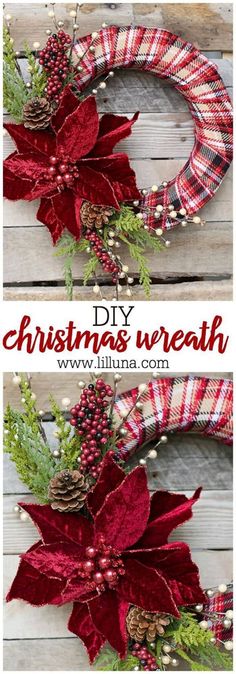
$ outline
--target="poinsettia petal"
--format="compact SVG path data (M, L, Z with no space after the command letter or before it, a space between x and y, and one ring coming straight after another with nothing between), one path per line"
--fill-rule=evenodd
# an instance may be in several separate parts
M117 593L112 590L108 590L89 603L89 608L93 623L97 629L102 629L102 632L106 639L110 644L119 654L120 658L124 658L127 652L128 636L126 628L126 618L129 606L128 602L119 599Z
M45 575L42 574L24 560L20 562L17 573L14 580L5 600L10 601L13 599L22 599L34 606L41 606L54 603L53 602L54 597L60 595L65 586L65 581L57 578L49 578ZM28 552L36 550L41 544L41 540L39 542L32 546Z
M28 552L22 555L22 559L30 564L41 573L54 578L54 577L63 579L64 578L69 579L78 573L79 563L84 554L84 549L73 543L64 543L43 544L37 547L37 549Z
M167 613L174 616L179 617L179 613L170 588L163 575L153 568L146 566L133 558L131 559L125 559L125 575L119 580L119 594L124 600L148 611L155 612L160 612Z
M53 242L56 243L60 237L62 233L64 228L64 224L57 218L54 208L53 203L53 198L42 198L40 204L39 208L37 212L37 219L41 222L47 226L52 236Z
M71 578L67 583L61 594L55 597L54 596L53 604L58 605L62 605L66 603L70 603L75 601L79 601L83 603L89 602L96 597L98 593L91 582L85 582L85 580L81 581L81 579L77 578Z
M139 116L139 112L136 112L130 120L125 116L114 115L109 113L102 116L100 121L98 138L95 146L91 154L96 157L101 156L105 156L111 154L115 145L121 140L129 136L131 133L133 125Z
M107 177L112 185L114 191L117 199L119 202L124 201L130 201L134 199L140 199L140 193L136 184L136 178L134 170L130 167L129 160L126 154L122 153L116 154L106 157L96 158L85 160L86 165Z
M90 659L90 663L92 663L98 655L102 647L105 643L105 639L98 629L96 629L93 623L88 606L85 604L75 603L73 607L72 613L70 617L68 625L68 629L73 633L77 635L83 642L87 649Z
M18 124L8 123L3 126L8 132L15 143L19 152L36 152L45 155L49 156L55 154L56 144L56 140L54 135L46 131L33 131L26 129L23 124Z
M189 499L185 496L163 491L157 492L153 495L151 502L151 507L149 523L141 539L136 546L140 548L157 547L166 543L169 535L171 531L192 517L192 507L198 499L201 492L201 488L196 490L192 498Z
M59 153L65 153L69 157L71 161L77 161L88 154L94 146L97 138L99 126L99 120L97 111L95 98L93 96L89 96L83 101L78 106L72 113L67 116L57 135L57 149Z
M7 163L8 160L5 160L3 167L3 196L10 200L15 201L21 199L25 199L32 189L34 185L34 182L30 180L21 178L17 176L9 170ZM11 157L16 155L18 153L14 153Z
M96 513L100 510L107 495L115 489L122 482L125 477L125 473L112 458L107 454L104 458L102 462L101 472L97 481L93 489L90 489L87 496L87 504L90 511L93 517L95 517Z
M23 178L34 181L36 181L43 176L48 165L46 158L39 158L38 155L31 153L16 153L12 155L5 160L5 164L10 171L18 177Z
M145 470L141 467L137 467L128 475L116 489L106 496L103 506L97 514L94 521L96 535L103 534L107 543L113 546L119 550L123 550L134 544L140 537L145 529L149 515L150 501L149 492L147 486L147 479Z
M72 190L65 189L53 198L53 205L56 217L59 221L63 223L63 227L67 228L74 237L78 240L81 236L81 231L80 208L83 201L76 196L75 196Z
M64 89L60 103L58 108L54 114L51 119L51 125L54 131L58 132L64 122L66 117L77 109L79 104L78 97L74 95L71 89L71 85L67 85Z
M180 542L174 542L158 548L139 550L126 551L125 556L135 559L144 564L160 571L171 589L175 602L178 606L196 603L205 601L205 595L200 585L199 572L197 565L192 560L189 548L187 544Z
M119 204L117 200L111 184L107 177L98 171L94 170L81 161L79 168L79 178L75 186L74 191L79 197L98 205L111 206L119 210Z
M66 514L52 509L50 505L43 505L20 503L19 505L28 513L36 526L41 533L44 543L71 542L75 543L80 546L89 545L93 542L93 526L89 521L89 520L81 515L69 513Z

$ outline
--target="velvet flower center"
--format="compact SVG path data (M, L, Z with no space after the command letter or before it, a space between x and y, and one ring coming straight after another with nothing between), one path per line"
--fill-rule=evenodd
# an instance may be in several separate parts
M81 560L78 566L78 577L85 580L86 582L90 581L90 589L95 589L100 593L108 589L115 589L119 581L119 577L124 575L125 571L123 561L120 552L111 546L106 544L104 536L101 536L96 546L90 546L85 549L85 556L84 560Z
M72 187L75 181L75 179L79 177L79 172L77 167L76 162L72 162L66 154L61 154L56 156L49 156L49 165L46 169L44 177L48 180L56 184L56 186L63 190L66 187Z

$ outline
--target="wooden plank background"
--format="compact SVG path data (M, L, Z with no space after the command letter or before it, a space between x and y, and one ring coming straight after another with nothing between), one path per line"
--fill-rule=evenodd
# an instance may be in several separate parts
M99 94L98 101L99 111L130 114L139 108L141 115L133 130L132 136L118 145L117 149L126 151L137 174L139 186L148 186L173 177L185 162L193 146L193 124L185 101L171 86L150 75L120 70L109 84L105 94ZM169 300L183 300L232 299L232 174L230 170L217 194L202 211L202 217L208 221L204 229L192 224L186 229L179 228L167 235L172 245L158 255L148 252L148 257L152 280L152 299ZM230 94L232 93L232 3L189 3L186 12L186 4L158 3L126 3L96 4L84 3L81 8L79 22L81 35L99 28L102 22L124 25L132 23L163 27L192 42L215 62ZM37 203L11 202L4 201L4 299L9 300L35 300L66 299L63 283L63 261L55 258L50 236L46 228L35 220ZM4 12L12 14L12 32L17 50L22 49L25 38L31 44L34 40L45 41L45 30L50 22L45 4L7 3ZM82 285L82 272L86 255L75 259L74 269L75 287L75 299L90 300L94 298L91 287L84 289ZM139 285L135 268L121 248L122 258L134 273L133 299L142 299L143 295ZM63 18L66 30L69 29L69 13L73 3L57 3L57 16ZM104 295L111 300L113 293L111 286L107 285L107 276L100 272L99 281L104 287ZM6 155L13 149L9 136L4 137L4 150Z
M232 450L221 443L189 434L170 434L167 445L160 446L157 459L148 463L148 477L150 490L164 488L190 495L200 483L203 487L203 495L194 508L194 518L177 530L172 537L173 541L180 538L190 544L193 558L199 566L203 587L213 586L221 582L230 582L232 578ZM70 606L56 608L50 607L34 608L24 603L14 601L5 606L4 667L5 671L45 671L81 671L89 668L86 653L80 641L68 633L66 626L70 611ZM37 534L31 522L22 523L13 512L13 508L17 501L23 500L28 501L34 500L27 489L20 481L13 465L6 454L4 460L4 578L5 592L9 586L18 566L18 555L29 547L37 538ZM49 373L33 373L31 383L37 398L38 409L44 409L45 413L49 411L48 396L51 391L59 403L63 397L69 397L72 405L78 400L79 394L77 383L82 378L88 382L89 376L85 374ZM20 409L20 398L18 388L12 384L12 374L6 373L4 377L4 405L9 402ZM119 390L125 390L149 379L152 373L140 374L123 375ZM57 441L53 433L55 424L45 421L44 425L51 447L57 447ZM231 373L203 373L207 376L220 377L231 377ZM130 466L136 465L143 452L130 460ZM107 380L111 382L113 378L109 374Z

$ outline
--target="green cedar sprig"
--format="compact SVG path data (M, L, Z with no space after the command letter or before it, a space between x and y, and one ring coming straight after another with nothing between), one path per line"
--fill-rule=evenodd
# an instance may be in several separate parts
M76 241L69 233L65 232L58 241L55 256L64 258L64 263L63 272L67 297L69 301L73 300L73 264L74 258L78 253L85 252L88 245L87 239L81 239L80 241ZM87 279L89 278L88 273L85 268L85 274L87 275Z
M29 98L39 97L43 96L47 81L46 73L41 68L37 59L32 52L27 42L24 42L24 50L28 63L27 69L30 74L31 85L31 89L29 91Z
M35 404L31 390L27 384L27 380L22 379L21 388L24 412L22 413L13 409L8 405L6 410L5 417L4 449L10 456L11 460L15 463L17 471L23 483L27 485L31 492L35 494L40 502L47 502L47 490L50 479L56 473L56 464L48 444L45 439L35 408Z
M27 67L30 74L31 84L31 89L27 88L22 75L15 53L13 40L7 28L4 25L3 32L4 45L3 66L3 104L6 109L17 122L21 122L23 117L23 110L24 106L31 98L43 96L46 83L46 76L44 71L40 67L37 59L32 52L27 43L24 44L25 55L27 59Z
M123 204L120 211L113 214L109 222L109 226L114 226L118 236L128 247L130 256L137 264L139 272L139 283L143 287L146 297L150 299L151 285L150 273L146 254L147 249L150 248L159 253L164 247L162 242L151 235L148 230L145 230L142 225L140 220L134 212L132 207Z
M51 410L55 420L56 426L56 433L58 438L59 448L61 455L61 460L57 462L57 471L65 469L72 469L78 468L77 458L80 454L81 441L79 437L75 435L70 424L66 420L61 412L62 411L51 394L49 398L51 406Z
M3 103L4 107L17 122L22 121L22 110L29 97L29 93L26 86L20 71L15 54L13 43L13 41L7 28L4 25L3 30L3 42L4 46L3 63Z
M194 671L212 671L217 670L232 671L233 666L231 654L225 652L210 642L212 636L212 632L202 630L195 615L186 609L180 611L181 619L176 619L172 618L170 624L166 630L164 637L158 637L155 644L155 648L149 647L151 652L156 658L158 668L162 670L164 668L161 660L161 654L164 643L169 640L170 644L175 644L174 651L177 656L188 664L188 668ZM117 654L110 646L106 646L101 652L96 661L96 669L110 671L132 670L135 666L140 664L138 660L129 653L125 660L119 660Z

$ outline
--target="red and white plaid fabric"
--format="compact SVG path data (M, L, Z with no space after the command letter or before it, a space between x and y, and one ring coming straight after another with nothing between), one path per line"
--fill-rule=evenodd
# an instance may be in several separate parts
M183 206L190 215L197 212L214 194L221 182L232 160L232 127L233 123L231 103L223 82L215 65L202 54L190 43L163 29L127 26L123 27L110 26L99 31L98 37L94 42L95 52L94 56L88 51L81 62L83 70L76 83L81 92L96 78L118 68L132 68L154 73L160 78L170 80L174 86L186 99L195 124L195 143L188 161L176 177L168 182L167 186L154 194L150 192L144 197L142 205L152 209L158 204L173 204L176 210ZM91 44L91 36L88 35L78 41L76 49L79 54L83 53ZM170 229L177 224L164 213L161 224L163 229ZM160 220L156 221L151 213L146 222L152 227L160 227Z
M125 424L128 434L125 439L125 449L127 453L127 459L145 442L157 439L163 434L174 432L188 432L197 433L205 437L212 437L231 446L233 433L232 409L233 401L233 386L231 380L192 376L161 378L149 383L146 390L142 396L143 409L140 411L135 409L131 414ZM136 388L120 395L115 402L114 412L116 425L120 425L122 418L121 413L130 410L136 399L138 389Z
M234 592L230 591L224 594L218 594L211 599L209 599L208 604L204 607L207 611L207 613L215 613L224 614L228 610L233 610L233 593ZM217 639L224 642L232 639L233 635L233 626L229 629L225 629L223 624L223 620L224 616L220 614L219 620L213 623L211 629L214 633Z

